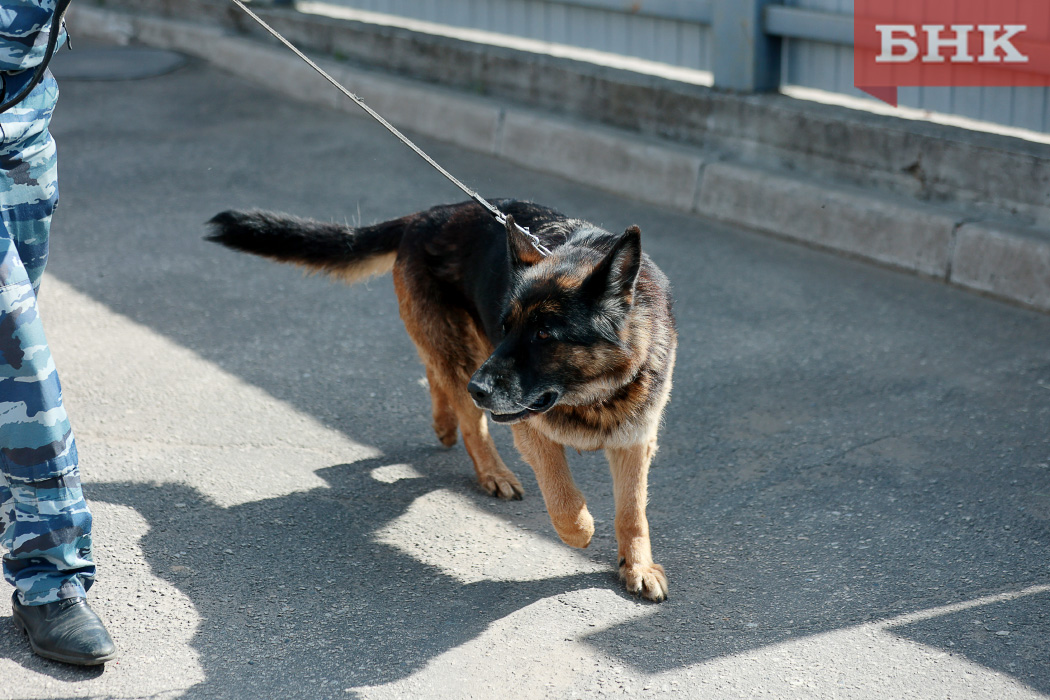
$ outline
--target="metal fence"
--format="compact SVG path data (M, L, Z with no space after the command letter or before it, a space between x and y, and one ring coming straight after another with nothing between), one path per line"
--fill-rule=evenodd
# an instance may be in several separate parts
M714 86L744 92L768 91L795 85L856 97L866 97L853 86L853 0L323 0L329 4L619 54L712 73ZM1042 132L1050 131L1050 88L901 88L899 98L902 105Z

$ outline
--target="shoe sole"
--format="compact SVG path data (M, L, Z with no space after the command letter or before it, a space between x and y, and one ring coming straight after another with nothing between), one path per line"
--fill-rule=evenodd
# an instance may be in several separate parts
M12 617L16 630L25 634L33 652L39 656L47 659L80 666L94 666L101 665L116 658L117 652L102 657L98 657L87 659L80 657L72 657L40 649L29 634L17 613L13 611Z

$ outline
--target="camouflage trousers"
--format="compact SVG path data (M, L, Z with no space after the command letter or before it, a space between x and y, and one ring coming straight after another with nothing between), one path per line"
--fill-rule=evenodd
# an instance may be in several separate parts
M81 490L75 441L63 404L60 383L38 313L37 294L47 257L51 216L58 202L56 149L47 127L59 93L51 74L21 103L0 115L0 360L0 550L4 550L3 576L17 588L24 604L41 604L84 595L94 579L95 569L91 553L91 516ZM24 73L5 76L8 96L21 88Z

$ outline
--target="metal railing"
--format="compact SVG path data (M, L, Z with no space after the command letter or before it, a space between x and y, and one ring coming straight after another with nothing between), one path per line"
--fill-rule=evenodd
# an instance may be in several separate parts
M852 41L851 17L840 14L785 6L773 0L417 0L411 3L386 0L325 0L329 3L353 8L506 33L531 34L528 38L579 44L586 48L597 48L714 72L714 86L743 92L776 90L781 80L781 38L848 43ZM618 17L626 27L650 34L649 47L633 48L629 45L615 47L613 35L604 46L599 37L603 30L602 17ZM667 47L682 40L683 29L693 32L703 28L701 38L691 40L696 50L676 52ZM632 43L631 31L621 31L619 39ZM273 0L275 4L292 5L294 0ZM656 23L642 28L642 22ZM576 18L566 13L580 12ZM605 26L608 35L616 34Z
M319 0L330 4L373 12L603 51L711 73L713 87L744 93L776 91L787 84L860 98L864 95L853 87L853 0ZM900 104L1040 131L1050 130L1050 88L901 88ZM292 4L294 0L270 0L276 4Z

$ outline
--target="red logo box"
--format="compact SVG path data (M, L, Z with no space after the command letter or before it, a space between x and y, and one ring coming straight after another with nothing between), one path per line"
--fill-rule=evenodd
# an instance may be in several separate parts
M896 106L898 86L1050 86L1050 0L854 0L855 86Z

